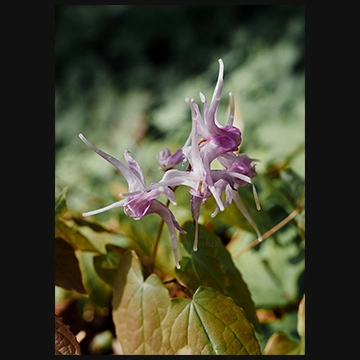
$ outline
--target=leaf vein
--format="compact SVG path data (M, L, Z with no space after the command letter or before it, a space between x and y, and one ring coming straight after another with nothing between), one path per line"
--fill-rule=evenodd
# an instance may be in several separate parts
M237 335L231 328L228 324L224 323L222 319L217 316L212 312L211 312L205 308L205 307L198 303L195 305L201 308L207 313L209 314L221 323L224 327L229 329L236 339L237 339L240 346L246 350L247 354L249 354L248 350L245 347L242 342ZM205 332L206 332L206 324L203 323L203 327ZM215 349L214 349L215 351L217 350Z

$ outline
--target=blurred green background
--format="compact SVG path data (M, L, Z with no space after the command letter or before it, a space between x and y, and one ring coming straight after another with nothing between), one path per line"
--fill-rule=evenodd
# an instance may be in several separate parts
M290 165L300 176L304 176L304 6L200 5L189 6L165 5L61 5L56 7L55 108L56 173L55 178L56 193L69 184L67 200L69 209L83 212L102 206L116 200L119 186L127 184L114 168L86 147L77 136L81 132L95 145L122 161L124 148L128 148L143 168L147 182L158 181L161 176L155 156L165 145L173 151L182 146L191 128L190 109L183 99L190 96L200 103L199 92L204 92L210 102L218 73L218 59L222 58L225 64L224 87L218 115L220 121L225 122L228 114L228 92L233 91L236 101L236 123L243 132L242 152L262 161L256 167L260 174L272 163L278 163L295 152ZM98 218L108 219L111 214L103 213Z

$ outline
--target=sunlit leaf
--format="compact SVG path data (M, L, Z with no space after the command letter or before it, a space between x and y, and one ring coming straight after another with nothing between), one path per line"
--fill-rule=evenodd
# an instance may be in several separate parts
M269 339L265 347L264 352L263 350L264 355L300 355L300 350L299 343L294 341L295 340L290 339L288 335L284 333L279 332L272 335Z
M70 227L60 220L55 220L55 237L59 237L63 239L69 243L75 250L88 251L95 252L99 252L97 248L82 234L77 230L71 227Z
M79 264L78 260L75 255L74 250L67 242L60 238L55 238L55 285L60 286L68 290L74 290L85 295L86 291L83 286L81 274L79 268Z
M81 355L81 351L80 346L75 336L71 331L69 327L65 324L61 318L55 315L55 355Z
M266 344L264 351L264 355L305 355L305 294L299 304L298 312L297 317L297 331L300 337L300 342L294 340L289 337L289 335L281 331L277 331L271 335Z
M140 262L136 255L133 251L127 250L121 257L119 266L115 276L114 289L112 304L113 310L113 319L116 331L116 336L122 347L124 354L159 354L164 340L163 333L162 322L166 314L169 305L170 299L168 292L160 279L153 273L144 281Z
M190 347L192 346L187 345L186 346L176 351L175 355L195 355L195 351Z
M111 330L106 330L102 332L95 335L91 342L89 346L91 350L92 353L95 354L101 355L105 353L112 353L112 342L114 338L113 334Z
M299 305L298 314L298 319L297 330L302 342L302 350L305 354L305 293Z
M181 268L176 271L176 275L180 282L190 289L193 293L200 286L207 286L217 290L223 294L231 297L237 305L243 308L248 319L253 323L255 327L259 328L258 320L256 314L254 304L247 286L243 279L241 274L234 264L229 253L218 237L206 227L199 225L199 236L198 249L195 253L193 250L194 236L194 227L193 223L189 222L182 227L187 231L187 234L181 235L180 240L188 253L182 257L180 262Z
M192 300L184 298L175 298L171 299L170 308L163 323L164 333L164 349L166 354L174 354L188 346L193 353L199 355L219 355L223 354L230 355L260 355L260 349L259 344L255 336L252 324L247 320L243 310L230 298L213 289L204 287L200 287L195 293Z

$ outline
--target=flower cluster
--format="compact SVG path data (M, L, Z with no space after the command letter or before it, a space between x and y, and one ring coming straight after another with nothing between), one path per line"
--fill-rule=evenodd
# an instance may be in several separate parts
M188 186L190 194L190 207L195 228L194 251L197 251L198 239L198 222L201 204L212 196L216 202L216 208L211 216L215 217L218 211L222 211L234 201L239 209L251 224L261 242L261 235L256 225L241 200L238 192L238 188L247 184L252 184L257 210L260 208L255 188L251 179L256 176L255 165L255 160L244 154L237 153L242 140L241 131L233 125L234 115L234 97L230 91L230 113L226 125L222 125L217 118L217 111L222 90L224 66L221 58L218 78L212 98L209 106L203 93L200 93L200 99L203 104L203 117L197 103L192 99L186 98L185 101L189 104L192 118L192 126L190 134L183 147L173 154L166 148L160 151L157 156L158 162L165 171L160 181L147 186L140 166L125 149L124 156L128 167L110 155L96 148L82 134L78 135L82 141L95 152L109 162L119 170L128 182L128 192L119 194L125 198L101 209L83 213L83 216L93 215L117 207L123 207L125 214L137 220L149 214L156 213L164 220L168 227L171 238L176 266L180 268L177 251L177 236L175 228L184 233L169 208L156 199L163 193L173 204L177 206L173 189L179 186ZM177 164L188 161L189 165L186 171L173 168ZM211 164L216 158L221 165L223 169L211 169ZM221 198L225 193L225 203Z

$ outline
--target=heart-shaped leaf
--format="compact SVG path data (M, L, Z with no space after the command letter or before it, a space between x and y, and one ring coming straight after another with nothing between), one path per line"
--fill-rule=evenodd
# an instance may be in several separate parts
M190 289L193 293L200 285L210 287L233 299L237 305L244 309L247 319L260 331L258 320L250 292L239 271L234 264L229 253L220 240L216 235L204 226L199 225L199 234L198 249L195 253L193 250L194 234L194 224L188 221L183 227L188 233L180 236L180 240L183 244L188 254L183 256L180 263L182 267L176 271L176 275L180 282Z
M124 354L159 354L162 347L163 339L163 329L161 325L169 306L170 298L167 290L157 275L152 274L144 281L140 262L134 251L127 250L121 257L119 266L115 276L112 305L113 309L113 321L115 325L117 339L121 344Z
M195 293L192 300L184 298L175 298L171 299L170 307L162 326L164 329L164 353L171 355L183 351L183 349L190 349L192 354L201 355L260 355L260 349L259 343L255 337L253 325L247 320L243 310L230 298L213 289L204 287L200 287Z
M289 338L287 334L280 332L276 332L269 338L266 345L264 349L264 355L300 355L300 344Z

